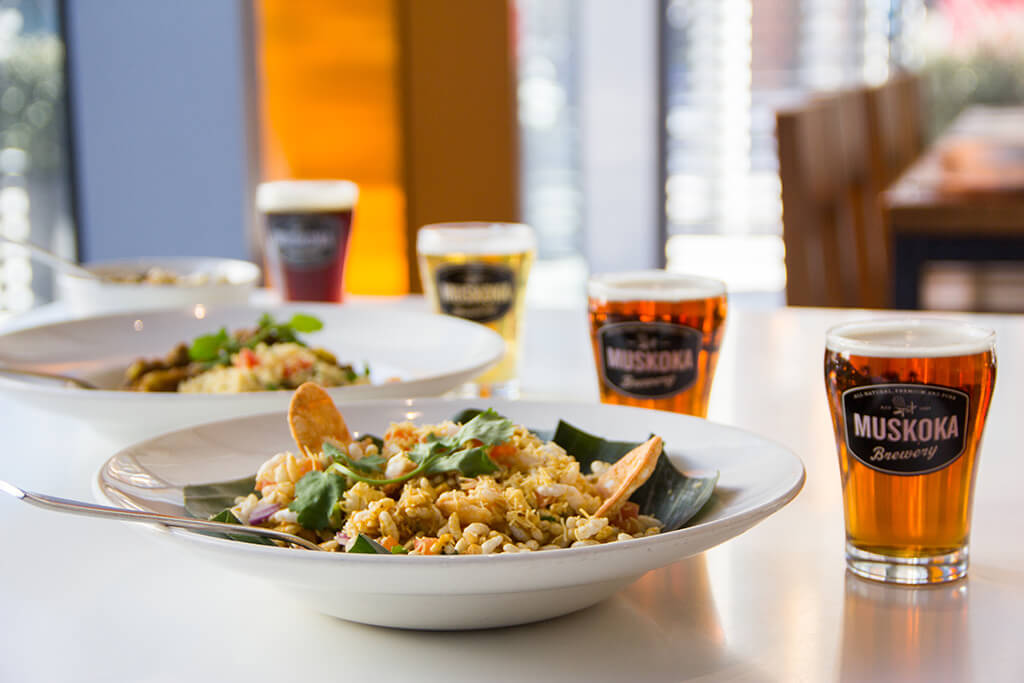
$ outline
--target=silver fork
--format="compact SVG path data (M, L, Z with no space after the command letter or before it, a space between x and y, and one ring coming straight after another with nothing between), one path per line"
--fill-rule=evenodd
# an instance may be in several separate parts
M258 536L280 541L311 550L323 551L318 545L298 536L274 530L251 526L209 521L136 510L103 506L26 491L0 479L0 491L33 505L44 508L72 514L135 522L158 523L167 526L194 530Z

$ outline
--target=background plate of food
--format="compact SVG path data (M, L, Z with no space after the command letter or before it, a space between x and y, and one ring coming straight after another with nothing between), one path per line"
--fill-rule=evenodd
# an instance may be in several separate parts
M299 389L288 413L244 417L180 430L128 447L107 461L96 478L97 498L114 505L285 531L319 544L324 553L238 535L222 538L153 526L163 537L228 568L268 580L284 599L297 599L317 611L353 621L403 628L458 629L514 625L569 613L605 599L646 572L704 551L744 532L795 498L805 480L802 462L787 449L745 431L678 414L622 406L524 401L420 399L364 402L335 406Z
M0 373L0 389L43 409L84 419L102 432L120 438L138 438L210 420L285 409L292 389L308 379L323 383L336 401L438 395L467 381L500 359L505 347L499 335L484 327L456 318L416 312L400 312L349 305L303 303L280 306L191 307L179 310L141 311L55 323L0 335L0 366L85 379L100 388L96 391L20 375Z

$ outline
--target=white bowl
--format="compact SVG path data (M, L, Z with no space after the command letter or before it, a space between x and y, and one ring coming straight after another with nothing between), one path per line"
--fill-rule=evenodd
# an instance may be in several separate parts
M704 551L746 531L795 497L804 482L804 468L798 457L783 447L744 431L673 413L610 405L519 401L418 399L411 401L362 402L341 407L348 426L358 432L383 433L391 421L439 422L468 407L491 407L516 422L538 430L553 430L559 418L609 439L643 441L653 432L663 437L671 460L684 472L717 470L721 473L713 498L687 528L648 537L596 546L537 552L480 556L416 556L347 555L255 545L154 526L163 537L228 568L265 579L278 587L280 594L301 601L314 610L353 621L393 627L429 629L462 629L514 625L566 614L603 600L647 572ZM249 477L265 459L282 450L294 449L283 412L207 424L172 433L126 448L106 462L96 477L97 498L116 505L182 515L182 486Z
M340 362L370 366L372 384L329 388L329 392L336 401L439 395L468 381L498 360L505 351L502 338L486 327L457 318L418 312L400 312L351 304L296 303L280 306L247 306L139 312L87 318L51 324L0 335L0 365L81 377L108 389L104 390L75 389L58 383L0 374L0 391L45 410L85 420L105 434L126 439L140 439L160 432L217 419L286 409L292 392L274 391L233 394L189 394L116 391L129 364L138 357L163 357L178 343L225 327L231 330L253 326L264 311L281 320L288 320L296 311L314 315L324 323L323 329L300 337L335 354Z
M246 304L262 273L259 267L247 261L219 258L141 258L96 262L84 265L86 269L100 276L144 272L151 268L159 268L183 277L202 277L202 283L158 284L116 282L77 276L62 272L57 273L58 294L73 315L82 316L108 312L180 307L202 304L207 306L241 304Z

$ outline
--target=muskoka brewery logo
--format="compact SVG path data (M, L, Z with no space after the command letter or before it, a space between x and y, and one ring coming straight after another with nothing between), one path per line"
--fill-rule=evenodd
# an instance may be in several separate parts
M439 303L443 313L483 323L495 321L506 315L513 306L515 295L515 275L511 268L494 264L474 263L446 265L438 269L436 276Z
M960 390L935 385L913 384L883 384L856 387L843 392L842 399L846 428L846 441L850 453L864 464L877 470L894 474L921 474L935 471L948 465L961 455L965 447L969 396Z
M319 214L268 214L269 233L281 252L282 258L289 266L319 267L331 263L335 258L342 227L338 224L342 220L338 216Z
M624 322L605 325L599 329L599 349L603 381L625 395L637 398L665 398L679 393L692 386L696 378L697 362L702 341L702 332L689 327L667 323Z

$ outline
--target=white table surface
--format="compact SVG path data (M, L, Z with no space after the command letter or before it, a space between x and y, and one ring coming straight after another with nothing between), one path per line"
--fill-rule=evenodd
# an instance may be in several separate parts
M808 483L793 503L747 533L699 556L648 574L605 603L569 616L537 624L489 631L440 633L392 630L343 622L288 603L256 579L224 572L133 525L56 514L4 497L0 505L0 681L202 681L415 680L649 681L1024 680L1024 514L1024 460L1020 455L1024 367L1024 317L967 316L998 329L999 374L983 446L976 495L969 578L943 587L919 589L884 586L845 575L838 467L822 378L823 336L828 325L864 314L810 309L732 310L712 399L709 418L753 431L789 446L805 461ZM91 500L91 479L103 461L124 444L106 440L75 421L42 415L6 396L0 397L0 476L30 490ZM594 401L597 395L584 313L532 310L528 319L524 377L526 396Z

